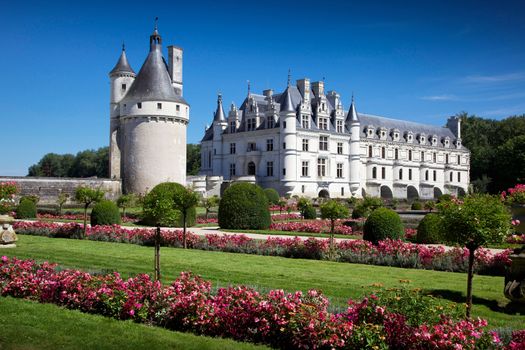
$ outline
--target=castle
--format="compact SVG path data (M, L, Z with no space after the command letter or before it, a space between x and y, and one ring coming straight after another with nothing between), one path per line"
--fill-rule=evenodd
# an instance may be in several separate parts
M180 47L168 46L168 63L162 55L162 39L155 24L155 29L149 39L149 54L137 75L129 65L124 47L117 63L110 73L110 178L122 181L122 190L127 193L146 193L159 183L168 181L186 184L186 136L189 119L189 106L183 97L182 61L184 52Z
M237 181L256 182L262 186L276 189L282 196L337 197L361 197L366 195L391 199L436 198L443 194L461 195L467 191L469 185L470 153L461 143L461 120L455 117L448 118L447 127L442 127L386 118L357 112L356 104L353 97L348 112L343 109L341 97L335 90L325 93L324 81L311 82L306 78L297 81L296 86L292 86L289 76L287 86L281 94L269 89L264 91L262 95L252 93L248 87L248 94L239 108L232 104L226 117L220 94L212 125L206 129L201 142L201 174L214 183Z

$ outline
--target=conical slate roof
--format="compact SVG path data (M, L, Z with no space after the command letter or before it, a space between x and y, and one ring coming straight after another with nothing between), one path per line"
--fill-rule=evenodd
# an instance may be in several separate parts
M280 111L283 112L295 112L292 101L291 96L290 90L290 86L289 85L281 97L280 102Z
M223 108L222 101L222 96L220 93L218 96L217 107L217 109L214 115L214 121L219 122L223 122L226 120L225 115Z
M346 119L346 123L350 124L355 122L359 122L359 118L355 107L354 99L352 96L352 102L347 115Z
M117 73L130 73L135 74L135 73L129 64L127 58L125 51L123 47L121 54L117 63L114 68L110 71L110 75Z

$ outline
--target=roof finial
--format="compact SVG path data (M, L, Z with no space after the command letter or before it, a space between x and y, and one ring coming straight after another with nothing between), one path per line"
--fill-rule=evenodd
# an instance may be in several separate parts
M251 96L251 87L250 80L247 80L247 86L248 92L248 96Z
M122 45L122 51L125 51L125 43L123 40Z
M158 29L158 17L155 17L155 23L154 30L157 31Z
M289 67L288 71L287 86L290 87L291 79L291 70Z
M352 103L354 103L354 93L352 90Z

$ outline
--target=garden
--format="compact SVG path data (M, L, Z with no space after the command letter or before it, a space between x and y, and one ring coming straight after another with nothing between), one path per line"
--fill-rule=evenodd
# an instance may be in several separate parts
M199 199L191 190L176 184L163 184L135 203L124 206L103 200L103 194L86 191L76 199L83 204L83 212L61 222L48 215L37 221L18 221L13 225L18 235L17 248L6 250L0 265L0 293L4 296L26 299L129 322L206 336L223 338L280 348L373 348L440 349L457 348L518 349L525 345L524 308L503 295L504 279L512 268L512 249L493 251L486 248L489 244L521 243L520 219L512 219L507 207L518 205L523 187L518 186L497 197L474 195L463 198L444 198L428 208L417 229L407 229L396 212L371 197L347 203L333 200L315 203L304 198L283 200L251 184L236 184L227 189L222 198ZM306 237L269 237L257 239L234 233L197 235L188 228L199 222L203 225L219 225L221 229L243 232L288 232ZM122 225L125 210L139 202L143 209L133 220L141 222L131 227ZM12 184L3 201L4 212L12 211L17 186ZM36 218L37 198L19 200L16 212L18 217L22 202Z

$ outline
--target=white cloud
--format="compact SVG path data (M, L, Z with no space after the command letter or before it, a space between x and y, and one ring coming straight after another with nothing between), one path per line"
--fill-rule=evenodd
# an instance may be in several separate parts
M421 97L422 100L433 101L451 101L458 100L457 96L453 95L445 94L441 94L443 95L435 95L425 96Z
M502 83L514 81L521 81L525 80L525 72L514 72L512 73L503 74L497 75L473 75L467 76L461 79L462 82L467 83L477 84L492 83Z

